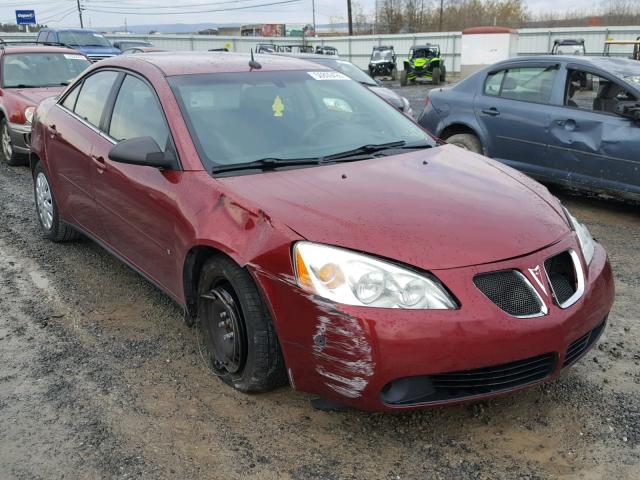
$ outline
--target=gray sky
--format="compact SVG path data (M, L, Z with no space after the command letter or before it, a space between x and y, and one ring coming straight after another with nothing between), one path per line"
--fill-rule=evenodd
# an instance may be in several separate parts
M267 6L244 10L175 14L179 10L192 11L228 8L276 2L284 0L109 0L80 0L86 8L84 15L86 25L99 26L115 26L123 24L125 16L129 25L137 25L165 23L312 23L312 0L300 0L292 3ZM75 10L76 0L0 0L0 22L15 22L15 9L35 9L37 21L54 26L78 26L78 16ZM537 13L552 10L556 12L584 9L586 5L593 9L598 2L591 0L526 0L526 4L533 13ZM315 0L317 23L327 23L332 16L342 17L346 18L346 0ZM375 0L359 0L365 10L373 11ZM153 15L148 12L162 12L162 15ZM160 5L165 8L152 8Z

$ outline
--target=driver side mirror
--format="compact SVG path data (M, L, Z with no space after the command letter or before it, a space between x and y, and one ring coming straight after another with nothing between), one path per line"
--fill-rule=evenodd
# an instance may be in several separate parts
M109 159L115 162L134 165L147 166L162 169L173 170L177 169L178 164L176 156L170 148L164 153L152 137L136 137L130 139L124 140L112 147L108 155Z

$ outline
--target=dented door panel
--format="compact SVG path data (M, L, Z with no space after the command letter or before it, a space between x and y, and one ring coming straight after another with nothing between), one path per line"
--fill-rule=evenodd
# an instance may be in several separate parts
M585 186L605 190L615 190L627 193L640 193L640 125L629 119L614 115L583 111L570 108L555 108L551 116L549 147L549 159L550 167L560 172L561 176L565 176L568 182L576 187Z

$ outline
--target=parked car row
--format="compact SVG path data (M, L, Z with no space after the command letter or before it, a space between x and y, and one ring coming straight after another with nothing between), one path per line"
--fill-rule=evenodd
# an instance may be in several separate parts
M20 79L19 55L63 55L69 69L35 109L20 105L7 121L23 118L32 125L24 140L29 143L37 221L44 235L54 242L68 241L82 234L97 242L163 290L185 309L187 322L201 327L211 368L225 383L245 392L261 392L286 384L340 404L371 410L422 408L489 397L525 388L556 376L592 348L603 330L613 301L613 277L605 251L544 187L502 163L437 140L405 114L400 104L383 101L377 83L347 62L324 55L245 55L228 52L178 52L114 56L93 64L77 52L59 47L4 48L0 58L3 98L24 95L37 87ZM491 77L490 88L531 96L530 87L510 87L503 74L500 81ZM530 72L525 72L532 84L545 83ZM430 103L446 108L434 95Z

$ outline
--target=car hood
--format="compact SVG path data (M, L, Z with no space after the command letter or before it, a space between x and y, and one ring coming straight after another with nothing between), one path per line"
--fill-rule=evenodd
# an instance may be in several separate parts
M388 88L379 86L369 86L368 84L367 88L368 88L382 98L395 107L402 110L404 108L404 104L401 97L399 95Z
M554 243L569 233L570 229L557 201L542 187L530 180L510 175L510 169L498 166L488 159L449 145L395 156L355 162L219 179L249 205L262 210L273 219L283 223L307 240L361 251L396 260L428 270L446 269L487 263L525 255Z
M36 106L43 100L50 97L54 97L60 94L66 87L60 86L61 87L30 88L12 89L13 92L23 101L31 106Z

